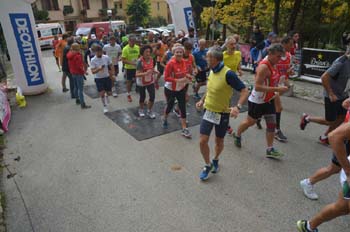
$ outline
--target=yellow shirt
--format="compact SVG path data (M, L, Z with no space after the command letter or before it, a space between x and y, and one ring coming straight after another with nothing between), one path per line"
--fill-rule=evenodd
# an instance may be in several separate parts
M241 53L240 51L236 51L231 55L228 54L226 50L223 54L223 57L224 65L230 68L232 71L237 72L238 70L238 66L241 62L242 56L241 58Z
M226 73L230 70L228 67L224 66L219 72L215 73L212 71L210 71L207 84L207 89L204 106L207 110L218 113L229 113L230 101L233 94L233 90L231 86L227 83L226 78Z

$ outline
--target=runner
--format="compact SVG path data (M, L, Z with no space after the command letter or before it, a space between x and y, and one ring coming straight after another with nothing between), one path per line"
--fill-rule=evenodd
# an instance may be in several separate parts
M279 72L280 77L279 85L290 87L289 80L289 76L294 73L293 72L292 61L290 51L293 46L293 41L291 37L287 36L281 40L281 43L285 50L285 53L281 59L277 64L276 67L278 72ZM276 128L275 137L278 141L285 142L287 141L287 138L280 129L281 115L283 109L281 101L280 94L276 93L275 99L276 117Z
M124 64L126 76L127 82L126 80L127 86L127 98L128 102L132 102L132 99L130 94L132 86L132 84L135 80L136 70L136 62L139 57L140 51L140 50L139 46L135 44L136 40L135 36L130 36L128 42L129 40L128 45L125 46L122 51L122 60Z
M67 40L66 46L64 47L62 55L62 70L63 72L69 80L69 84L71 96L72 99L77 99L77 97L75 94L75 82L70 72L70 70L67 57L67 53L70 51L71 47L71 46L74 42L74 38L72 37L68 37Z
M75 91L74 95L76 96L76 104L81 106L81 109L88 109L92 107L88 105L87 106L84 100L83 88L84 84L84 78L85 71L83 59L82 55L80 52L80 45L77 43L73 43L71 46L71 50L68 52L67 57L68 60L70 73L73 76L71 77L75 82L74 91Z
M208 65L206 58L206 57L208 50L206 47L206 41L205 39L201 39L198 43L199 47L193 52L193 55L195 59L195 62L197 65L198 74L196 76L196 82L193 84L194 98L199 99L201 98L198 93L199 90L201 86L205 86L207 81L207 77Z
M328 134L340 125L344 120L345 115L346 111L342 106L342 102L348 97L348 93L345 91L347 83L349 78L350 68L350 49L348 49L346 53L342 56L335 60L329 69L321 77L323 88L324 86L325 117L313 117L308 114L304 113L301 118L300 125L300 129L304 130L308 123L312 122L328 126L328 128L324 135L320 136L319 139L320 143L327 145L329 144L328 139Z
M113 93L112 92L113 97L117 97L118 95L117 93L118 83L116 79L119 73L119 64L120 56L122 52L120 45L119 46L116 42L116 38L113 36L111 36L109 40L109 43L104 46L103 49L104 53L112 60L114 71L114 77L112 77L112 86L114 86L114 91L112 91Z
M314 189L314 185L319 182L331 176L340 172L341 171L341 167L339 162L335 154L333 153L331 161L331 164L330 164L326 167L321 168L315 172L312 176L301 181L300 180L300 185L303 190L305 196L310 199L313 200L317 200L318 196ZM350 154L350 142L348 141L344 141L344 143L346 147L346 151L348 158ZM344 123L348 123L350 119L350 112L348 109L347 114ZM350 102L349 98L348 100L343 101L343 108L345 105L345 110L347 106L347 102Z
M161 65L162 59L163 58L165 54L168 49L167 42L169 34L164 33L163 32L162 39L160 42L160 43L157 56L157 69L159 73L155 82L155 88L158 89L159 89L159 80L163 74L164 72L164 66Z
M154 83L155 79L154 76L158 74L158 71L154 70L154 65L153 60L151 55L152 51L152 46L146 45L141 48L140 52L141 56L138 60L136 66L136 82L139 87L140 98L139 103L140 106L139 111L139 117L145 117L144 107L146 95L146 88L149 95L149 98L147 110L147 116L152 119L157 118L152 110L155 98L155 87Z
M57 35L55 35L53 40L52 43L53 50L53 54L55 58L56 64L58 68L59 72L61 72L61 69L59 61L59 57L57 57L55 52L56 50L56 48L59 42L59 39Z
M350 187L349 189L350 181L350 158L347 158L346 148L344 145L344 141L350 139L350 123L344 123L329 134L329 141L334 152L342 168L340 178L341 186L342 190L340 191L336 202L326 206L317 214L309 221L305 220L299 220L297 223L297 227L300 232L316 232L318 231L317 227L323 223L331 220L336 218L340 216L348 215L350 212ZM350 106L350 100L348 99L343 102L343 106L348 110Z
M266 136L267 144L266 156L269 158L279 158L284 155L273 147L273 143L276 125L276 115L274 102L275 92L279 92L282 93L287 91L289 87L283 86L278 87L279 75L275 67L285 52L281 44L272 44L268 50L268 56L264 60L260 62L255 79L255 86L248 100L248 116L239 126L236 134L234 134L234 142L237 147L241 148L241 134L256 123L256 120L264 116L266 122L267 130Z
M163 119L163 128L168 128L168 123L167 119L169 114L174 107L175 99L178 101L178 105L180 109L182 131L182 135L187 138L191 138L191 133L187 127L186 116L186 85L192 81L192 76L188 72L186 63L183 58L184 51L184 47L180 44L175 44L172 51L175 56L170 60L166 66L164 75L165 83L165 88L164 88L167 104L164 114Z
M60 40L56 47L55 54L59 59L61 65L63 62L63 51L65 47L67 44L68 34L63 34L62 36L62 40ZM65 72L62 72L62 77L61 81L62 87L62 91L65 92L69 91L70 90L66 88L66 80L67 76Z
M112 96L112 81L109 74L114 75L114 70L111 59L106 55L103 55L103 50L101 46L97 45L96 45L95 49L96 53L96 55L91 61L91 70L94 75L95 73L95 81L97 89L101 98L101 99L103 106L103 112L107 114L108 110L107 106L109 102L108 96ZM105 95L107 92L107 96Z
M210 172L215 173L219 172L219 157L224 147L224 139L229 122L229 117L237 118L243 103L245 102L249 94L247 89L238 76L223 64L223 54L220 48L211 47L207 53L208 63L211 70L208 79L208 84L206 93L199 102L197 102L196 106L199 110L204 104L205 113L201 122L200 129L200 148L205 164L204 168L199 177L202 181L208 179ZM211 132L215 125L215 158L210 163L210 149L208 145ZM240 97L237 105L230 108L229 104L233 93L233 89L240 92Z

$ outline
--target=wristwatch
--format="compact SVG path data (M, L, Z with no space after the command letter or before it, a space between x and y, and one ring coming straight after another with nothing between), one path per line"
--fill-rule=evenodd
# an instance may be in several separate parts
M240 111L242 107L242 105L241 104L237 104L236 106Z

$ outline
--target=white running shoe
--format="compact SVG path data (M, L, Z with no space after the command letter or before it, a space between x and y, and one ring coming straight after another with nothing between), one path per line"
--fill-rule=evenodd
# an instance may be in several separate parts
M145 114L143 109L139 109L139 111L138 112L140 117L145 117Z
M305 196L310 199L313 200L317 200L318 198L318 196L314 190L314 186L312 184L308 183L307 179L303 179L305 180L300 181L300 185L303 190Z
M116 91L113 91L112 96L114 97L118 97L118 95Z
M147 112L147 116L152 119L155 119L156 117L155 113L152 111L148 110Z
M105 105L105 107L103 107L103 112L104 114L110 111L108 109Z

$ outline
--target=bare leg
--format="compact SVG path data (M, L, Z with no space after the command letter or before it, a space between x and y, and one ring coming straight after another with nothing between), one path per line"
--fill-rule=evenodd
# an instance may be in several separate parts
M200 150L202 154L204 160L207 165L210 165L210 149L208 143L209 140L209 136L201 134L200 137Z
M62 88L65 89L66 89L66 80L67 76L65 72L63 72L62 74L61 85L62 83Z
M215 140L215 158L213 159L218 160L220 155L222 152L224 148L224 140L225 139L221 138L216 137Z
M247 116L247 118L241 122L237 130L237 136L240 137L242 133L248 129L250 127L256 123L256 120L252 118L249 116Z
M332 163L326 167L323 167L319 169L310 177L309 178L311 184L313 185L325 179L326 179L331 176L340 172L341 168L338 166Z
M349 203L343 197L342 193L340 191L337 201L324 207L320 212L309 221L311 229L313 230L323 223L331 220L340 216L346 215L350 213L349 208Z

